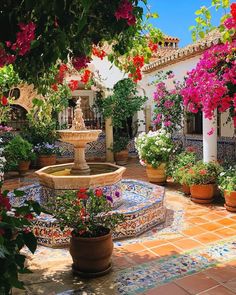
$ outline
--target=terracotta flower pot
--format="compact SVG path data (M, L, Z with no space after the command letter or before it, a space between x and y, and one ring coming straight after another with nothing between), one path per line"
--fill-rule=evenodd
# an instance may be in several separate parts
M236 212L236 191L228 192L230 191L226 191L224 192L225 202L225 207L228 211L232 212Z
M41 169L42 168L46 166L49 166L57 164L56 163L56 155L54 154L52 155L39 155L38 158L38 165Z
M111 270L111 257L113 249L113 244L111 232L103 236L92 238L75 237L71 237L70 244L70 253L72 257L73 261L72 267L74 272L79 275L85 277L95 277L103 275L107 273Z
M115 162L116 160L117 165L127 165L128 161L128 149L124 150L123 150L114 154Z
M190 186L186 184L182 184L182 192L186 195L190 195Z
M31 161L20 161L18 165L18 171L21 176L25 175L28 171L29 170L30 162Z
M198 185L192 185L190 186L191 200L196 203L205 204L211 203L215 194L216 189L216 185L214 184L200 184Z
M157 168L153 168L151 165L147 164L146 169L146 171L148 178L149 181L154 183L163 184L166 182L166 165L165 163L161 163Z

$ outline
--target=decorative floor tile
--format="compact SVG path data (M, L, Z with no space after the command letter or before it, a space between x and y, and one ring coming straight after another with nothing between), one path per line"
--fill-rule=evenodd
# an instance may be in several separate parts
M119 294L130 295L143 293L147 290L171 281L178 278L201 271L210 267L236 258L236 238L233 240L226 240L226 241L210 245L204 248L201 248L181 255L169 256L163 259L158 259L149 263L145 263L136 267L129 268L121 271L117 274L116 283Z

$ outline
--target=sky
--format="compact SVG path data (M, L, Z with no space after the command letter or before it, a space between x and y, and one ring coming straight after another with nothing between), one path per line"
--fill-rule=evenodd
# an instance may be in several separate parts
M151 7L151 12L156 12L159 14L159 18L151 21L154 26L162 30L166 34L174 37L178 37L180 40L179 46L182 47L188 44L192 43L191 34L189 27L195 24L195 16L194 12L202 6L210 7L211 2L210 0L148 0L148 3ZM213 17L213 24L218 25L221 17L223 14L222 10L217 12L216 12L214 8L211 10Z

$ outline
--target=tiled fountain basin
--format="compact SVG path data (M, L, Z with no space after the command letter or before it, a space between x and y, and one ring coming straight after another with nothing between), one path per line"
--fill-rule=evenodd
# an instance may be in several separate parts
M129 179L122 179L119 183L122 194L122 205L113 211L123 214L125 219L123 223L116 227L113 233L113 239L120 239L137 236L153 227L154 226L161 223L165 220L166 209L164 205L164 200L165 190L163 187L152 184L146 182ZM50 215L42 214L34 220L34 230L35 234L38 238L38 242L43 245L53 247L65 246L69 243L70 235L70 229L65 229L61 232L59 222ZM26 193L25 199L33 199L41 202L41 197L42 187L39 185L35 185L22 188ZM12 201L18 206L24 200L21 198L17 198L15 203L13 199Z

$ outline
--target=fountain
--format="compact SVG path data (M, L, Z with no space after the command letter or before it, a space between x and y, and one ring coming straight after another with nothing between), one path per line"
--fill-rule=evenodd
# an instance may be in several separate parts
M113 212L117 212L124 215L124 222L117 227L113 233L113 237L118 239L130 237L139 235L154 226L161 223L165 220L166 209L164 203L164 199L165 191L164 187L159 186L145 182L131 179L121 179L126 168L109 163L87 163L85 159L85 149L86 143L96 140L101 130L87 130L84 123L79 99L76 106L75 115L71 129L58 131L60 135L60 140L74 145L75 153L75 158L74 163L56 165L45 167L35 172L39 180L39 183L21 188L25 193L24 198L15 198L10 194L11 202L16 206L20 205L25 199L32 199L36 200L46 208L49 204L53 204L55 197L68 191L76 191L81 188L87 188L94 189L98 188L102 189L105 194L109 194L113 199ZM34 220L34 231L40 244L52 247L67 245L70 238L70 229L61 230L59 222L54 219L52 215L43 213ZM120 194L116 194L117 190Z

